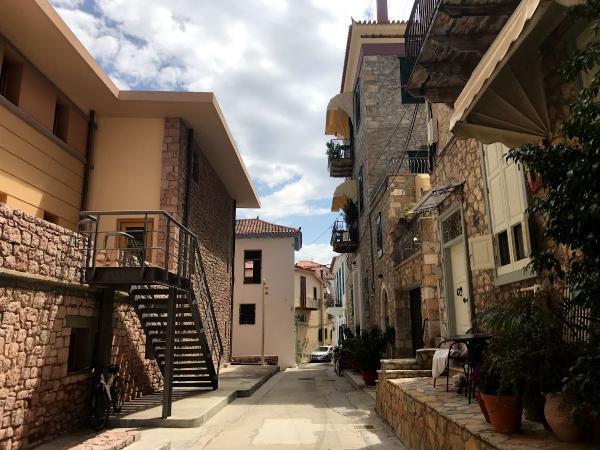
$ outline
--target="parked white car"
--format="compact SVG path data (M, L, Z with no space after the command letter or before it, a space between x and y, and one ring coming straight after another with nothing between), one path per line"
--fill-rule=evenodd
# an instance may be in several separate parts
M333 346L320 346L314 351L310 355L310 362L320 362L331 361L333 352Z

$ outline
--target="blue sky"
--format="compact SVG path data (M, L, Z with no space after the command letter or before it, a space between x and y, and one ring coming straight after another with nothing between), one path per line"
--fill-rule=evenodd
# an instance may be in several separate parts
M330 212L331 196L336 184L344 180L328 178L325 144L329 138L323 134L326 104L339 90L348 26L351 19L371 19L374 15L376 0L55 0L49 1L121 89L211 91L215 93L258 191L263 206L261 210L238 210L238 218L261 216L264 220L302 228L304 245L297 258L329 262L333 254L329 245L329 228L337 215ZM390 19L407 18L413 0L389 0Z

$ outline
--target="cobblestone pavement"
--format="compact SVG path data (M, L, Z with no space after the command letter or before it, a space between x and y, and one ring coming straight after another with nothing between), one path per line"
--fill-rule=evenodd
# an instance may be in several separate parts
M276 375L251 397L236 400L200 428L188 429L150 429L142 431L142 439L134 446L141 448L159 448L170 442L172 449L288 449L396 449L407 450L393 434L391 430L374 412L374 399L362 391L356 390L343 378L337 377L329 364L313 364L290 370Z

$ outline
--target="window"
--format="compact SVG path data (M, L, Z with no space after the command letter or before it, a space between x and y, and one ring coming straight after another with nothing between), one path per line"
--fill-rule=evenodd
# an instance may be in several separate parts
M324 329L320 328L318 330L318 340L321 344L323 341L323 330Z
M256 304L239 304L239 325L255 325L256 321Z
M317 288L315 287L313 287L313 297L314 299L318 299L317 292Z
M53 126L53 134L64 142L68 141L67 140L68 134L69 112L69 107L57 101L55 107L54 119Z
M484 146L488 194L496 258L497 274L502 275L523 269L529 263L530 245L528 233L527 198L524 175L520 166L511 161L507 161L505 157L508 150L504 145L497 143Z
M354 90L354 108L355 128L356 132L358 132L360 126L361 118L361 106L360 83L360 79L358 79Z
M118 230L127 234L128 238L124 236L119 239L118 247L121 249L131 249L140 252L145 248L151 247L154 224L153 219L149 219L146 223L142 220L134 219L118 219ZM151 249L147 251L151 254ZM144 239L144 235L146 235L145 241ZM148 254L145 258L149 258Z
M95 335L95 319L90 317L70 316L66 316L67 325L70 329L67 365L67 372L76 372L88 370L92 367Z
M200 169L200 161L199 155L195 150L192 154L192 179L197 183L199 183Z
M244 284L261 284L261 270L262 250L245 250L244 253Z
M20 64L10 62L5 55L5 58L0 69L0 94L12 103L18 105L21 87L22 73L22 65Z
M383 234L382 227L381 212L378 212L378 213L375 220L376 224L376 234L377 254L380 258L383 254Z
M44 211L43 214L43 219L48 222L55 224L58 224L58 217L55 215L47 211Z
M306 307L306 277L304 276L300 276L300 306L302 307Z
M365 205L364 204L365 200L364 199L364 188L363 171L363 167L361 166L358 176L358 186L359 206L359 213L362 214Z
M7 204L8 199L8 195L6 193L2 192L0 192L0 203L5 204Z

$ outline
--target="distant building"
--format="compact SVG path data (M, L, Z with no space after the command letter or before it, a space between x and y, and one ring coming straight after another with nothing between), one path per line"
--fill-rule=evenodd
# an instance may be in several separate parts
M234 361L245 362L258 362L261 356L263 329L263 300L264 302L264 353L272 363L276 359L281 369L295 365L294 347L294 252L300 250L302 243L302 235L299 229L268 223L257 218L236 220L234 272L234 294L232 336L232 353ZM262 296L266 285L266 294Z
M312 269L323 270L313 266L308 268L305 260L301 267L299 262L295 267L295 297L294 304L295 310L296 342L296 359L297 363L307 361L309 354L321 345L332 345L333 325L331 318L327 312L327 306L325 302L327 287L326 282Z

